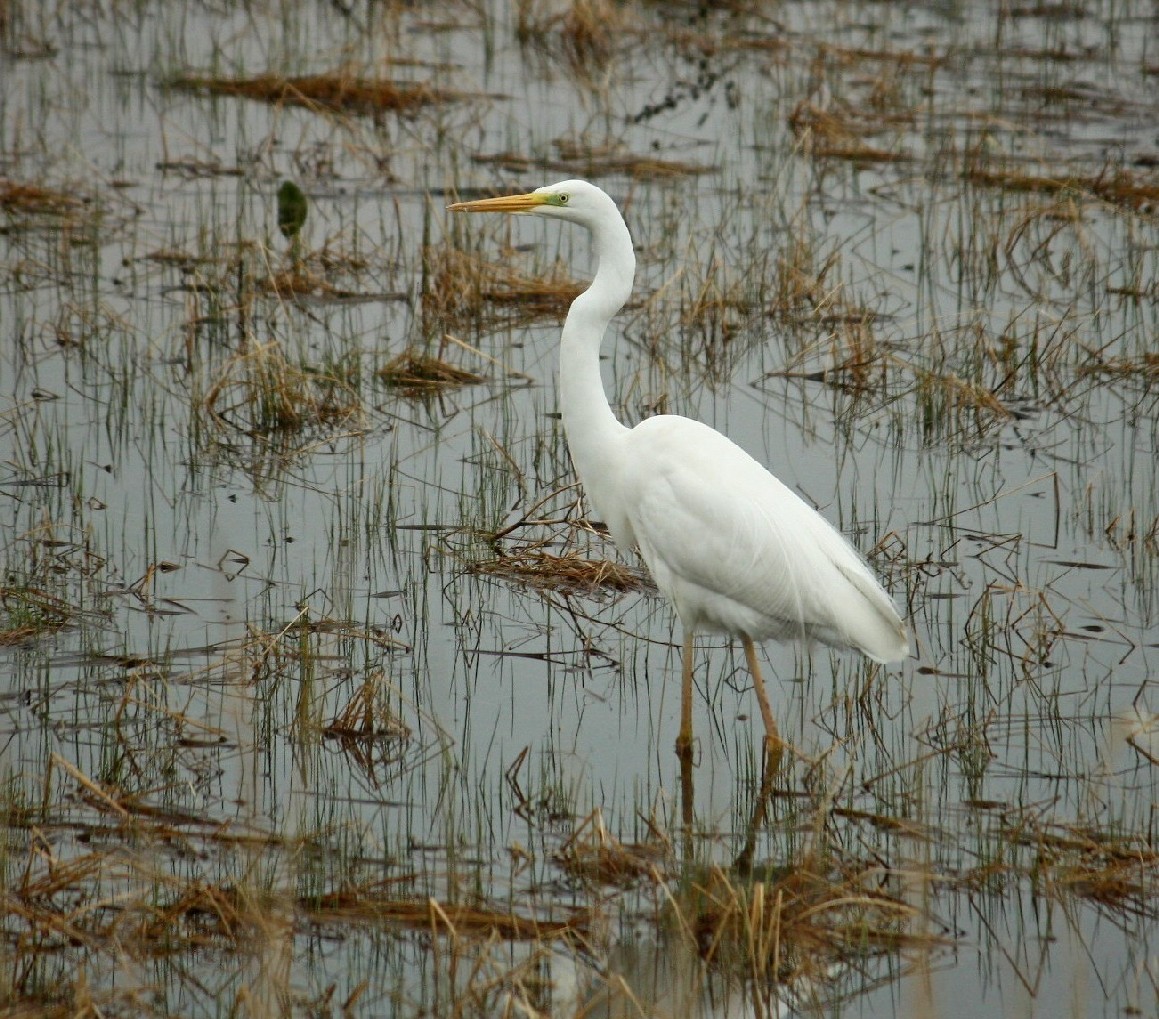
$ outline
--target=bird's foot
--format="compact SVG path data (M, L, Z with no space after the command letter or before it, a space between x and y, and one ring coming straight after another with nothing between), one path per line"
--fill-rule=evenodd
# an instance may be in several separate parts
M675 750L678 757L682 763L687 763L691 764L694 754L694 738L690 735L679 734L675 743Z

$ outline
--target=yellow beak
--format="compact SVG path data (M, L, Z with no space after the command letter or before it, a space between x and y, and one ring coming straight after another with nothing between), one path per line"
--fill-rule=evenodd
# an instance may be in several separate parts
M524 194L491 198L451 204L447 207L449 211L468 212L498 212L517 213L533 211L537 207L547 203L546 196L532 192Z

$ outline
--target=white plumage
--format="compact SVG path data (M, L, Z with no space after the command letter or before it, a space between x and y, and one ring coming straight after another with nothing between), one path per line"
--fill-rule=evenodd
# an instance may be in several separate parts
M685 631L681 729L676 746L683 757L691 754L691 637L695 632L722 632L742 639L770 744L780 745L752 641L800 639L858 650L879 663L899 662L909 654L908 633L891 600L858 552L820 515L742 449L704 423L673 415L659 415L628 429L614 417L600 378L599 349L608 323L630 296L635 266L633 243L617 206L603 191L586 181L568 180L526 194L451 205L457 211L531 212L580 224L591 232L599 266L591 286L572 303L559 345L561 411L571 456L590 503L622 550L637 547L660 591L673 603Z

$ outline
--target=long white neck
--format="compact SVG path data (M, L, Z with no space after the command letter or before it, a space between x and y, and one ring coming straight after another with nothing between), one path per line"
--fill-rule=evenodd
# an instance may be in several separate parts
M604 489L595 479L615 469L620 455L618 439L628 430L616 418L608 402L601 379L599 355L602 338L611 319L627 301L632 289L635 267L635 258L631 238L623 219L618 214L591 231L598 264L592 285L571 304L563 329L560 348L560 394L561 412L571 457L589 498ZM599 506L597 500L593 507L607 521L607 508Z

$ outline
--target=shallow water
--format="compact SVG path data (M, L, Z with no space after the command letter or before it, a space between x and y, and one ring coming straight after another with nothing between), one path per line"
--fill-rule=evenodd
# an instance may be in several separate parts
M836 950L821 969L775 988L800 1013L959 1015L1117 1014L1154 1008L1153 841L1157 556L1154 13L1144 4L1029 8L812 3L703 11L675 3L606 7L586 30L568 5L175 6L87 11L16 5L7 24L0 178L60 191L58 206L4 204L0 456L8 645L0 652L0 768L6 787L4 993L19 1001L55 995L143 1011L308 1010L330 1000L366 1014L500 1014L524 999L524 966L544 966L527 942L385 912L343 913L325 896L380 885L415 903L471 903L547 920L585 913L585 944L556 946L578 996L556 987L557 1014L624 974L641 1008L718 1015L752 991L690 956L690 999L674 1006L672 902L708 863L727 865L749 841L755 859L790 868L816 856L912 907L903 945ZM866 551L912 624L916 654L902 669L882 670L821 648L766 647L775 709L796 756L756 825L760 747L742 655L706 639L698 658L693 832L681 839L676 755L680 636L668 607L648 594L536 589L471 570L533 542L594 559L619 555L581 520L555 405L557 318L480 300L469 260L585 279L585 239L545 222L450 217L452 196L530 187L571 174L593 177L622 203L639 249L636 294L605 348L605 385L626 421L673 409L713 423L764 461ZM427 84L454 96L408 114L337 112L173 88L178 74L303 74L338 70ZM585 880L557 856L595 809L614 839L666 842L664 866L627 886ZM245 949L183 913L166 928L138 919L196 884L244 891L252 937ZM406 347L426 348L485 380L415 396L387 386L374 373ZM311 202L297 271L324 285L287 294L295 268L275 220L280 179L295 179ZM392 726L345 740L335 722L368 679ZM299 401L327 394L298 420L266 431L270 374ZM97 855L102 865L38 899L28 880Z

